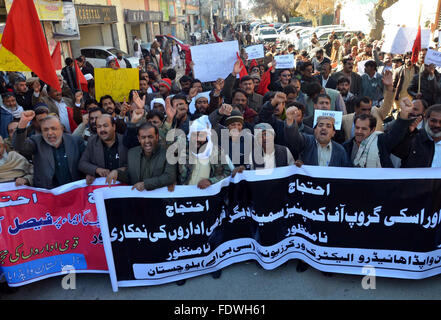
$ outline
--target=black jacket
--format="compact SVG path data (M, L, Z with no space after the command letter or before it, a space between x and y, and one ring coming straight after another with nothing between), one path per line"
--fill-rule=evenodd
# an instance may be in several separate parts
M427 74L421 74L421 81L420 90L422 95L422 99L424 99L428 104L430 106L437 103L441 103L441 84L440 80L441 76L436 70L435 73L435 79L429 80ZM410 95L414 98L416 98L418 91L419 76L417 73L413 78L411 83L407 90L409 95Z
M423 129L417 129L412 133L407 133L405 137L399 145L393 149L392 153L398 157L402 160L401 168L412 168L431 167L434 155L435 149L435 145L433 140L429 136L427 132Z

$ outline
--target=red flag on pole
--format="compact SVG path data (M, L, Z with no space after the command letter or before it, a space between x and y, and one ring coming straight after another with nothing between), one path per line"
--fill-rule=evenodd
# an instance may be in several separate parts
M412 55L411 60L414 64L418 62L419 53L421 50L421 27L419 24L417 34L412 50Z
M214 28L213 29L213 34L216 41L217 42L222 42L224 41L220 39L216 32Z
M257 91L260 95L264 95L269 91L268 86L270 84L271 80L271 71L273 67L271 67L264 73L259 84Z
M50 53L40 22L33 0L14 0L8 15L7 20L2 39L2 45L21 60L21 62L31 69L43 82L53 87L61 93L61 89L54 66L52 62Z
M412 55L411 60L414 64L418 62L419 51L420 52L422 48L421 41L421 25L420 23L421 19L422 5L422 1L420 1L419 13L418 20L418 30L416 38L413 45L412 51Z
M160 53L159 69L159 72L162 72L163 66L164 66L162 57L162 53Z
M61 46L60 42L57 42L57 44L51 56L52 62L54 66L55 70L60 70L62 69L61 54Z
M242 68L239 75L240 77L241 78L248 75L247 69L246 68L239 54L240 53L237 53L237 57L240 62L240 64Z
M87 81L79 67L76 60L73 62L75 63L75 67L76 79L78 87L79 88L84 92L88 92Z

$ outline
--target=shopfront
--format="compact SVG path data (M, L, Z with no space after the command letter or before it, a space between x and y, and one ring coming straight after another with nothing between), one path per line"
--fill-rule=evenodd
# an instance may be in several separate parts
M80 31L80 47L93 46L110 46L120 48L116 23L118 20L115 6L86 5L82 4L75 5L76 14Z

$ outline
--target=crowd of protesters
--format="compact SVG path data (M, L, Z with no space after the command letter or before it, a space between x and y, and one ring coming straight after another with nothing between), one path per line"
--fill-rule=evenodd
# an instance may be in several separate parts
M417 62L412 62L412 53L397 55L381 52L381 41L372 41L361 33L347 34L339 40L332 34L322 48L313 36L309 50L297 50L294 44L284 47L266 46L265 58L248 61L243 45L252 43L249 37L242 38L240 56L225 79L204 84L194 77L191 63L186 74L177 77L186 68L178 45L174 42L168 47L154 42L149 53L139 60L139 90L132 90L125 101L117 101L109 94L97 98L95 94L94 68L83 55L75 59L82 73L88 76L87 92L78 85L73 59L67 58L59 79L62 93L45 84L34 75L27 78L19 72L2 72L0 79L0 181L50 189L84 178L89 185L98 177L105 177L109 184L118 181L141 191L166 187L172 193L175 185L195 185L202 189L246 170L267 169L295 165L372 168L402 168L441 167L441 76L434 65L424 64L427 48L419 52ZM292 69L278 69L274 56L294 54L296 67ZM334 116L314 117L315 110L342 111L341 129L337 130ZM129 61L120 56L107 58L107 68L131 68ZM185 160L172 165L168 156L172 147L176 149L175 156ZM299 263L298 271L306 267ZM221 276L219 270L212 277Z

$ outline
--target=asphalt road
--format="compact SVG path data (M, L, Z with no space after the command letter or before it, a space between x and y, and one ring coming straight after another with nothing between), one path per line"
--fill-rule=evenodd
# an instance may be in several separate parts
M271 271L267 271L257 267L254 262L245 262L229 266L224 269L220 279L213 279L209 274L186 280L185 286L178 286L174 283L156 286L143 287L120 288L116 294L112 290L108 274L76 274L75 290L66 290L62 288L62 276L47 279L21 287L13 294L0 296L0 299L51 300L104 300L113 299L136 300L231 300L290 300L301 299L309 300L344 299L368 299L379 300L400 299L425 300L441 298L441 276L420 280L405 280L377 277L375 281L375 290L364 290L361 284L362 276L335 274L331 277L326 277L320 272L311 268L302 273L296 272L296 262L290 260L287 265Z

